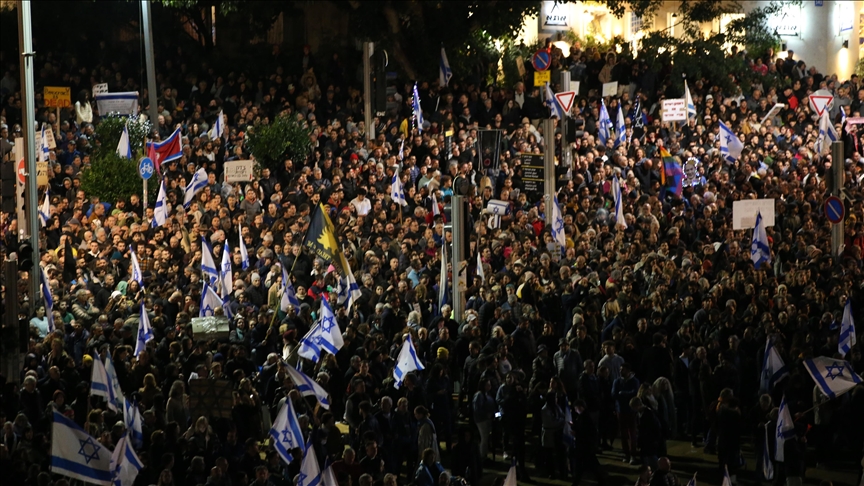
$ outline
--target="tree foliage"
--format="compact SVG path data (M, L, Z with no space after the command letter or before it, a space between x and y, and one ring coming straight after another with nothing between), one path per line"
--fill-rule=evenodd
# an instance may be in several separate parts
M290 2L239 0L158 0L161 5L181 16L183 21L191 25L193 31L197 33L205 48L209 50L214 47L211 33L212 23L211 12L215 9L218 32L239 32L248 37L249 32L264 32L271 27L279 14L285 10L286 6L290 6Z
M247 136L246 145L260 165L274 169L278 169L284 159L290 158L297 161L305 161L312 151L311 129L304 123L300 122L296 116L281 114L268 124L260 122L247 130Z
M120 116L107 116L100 119L99 124L95 126L96 137L100 142L95 155L96 157L100 156L102 152L114 152L118 144L123 131L123 126L128 126L129 135L133 153L138 155L143 154L143 148L144 140L150 130L152 124L148 121L142 121L137 118L128 118Z
M137 159L129 160L119 156L114 152L104 151L92 159L91 166L81 172L81 181L82 189L89 195L97 196L103 201L114 202L121 198L127 199L133 194L142 194L142 180L137 171ZM150 189L154 196L156 184L151 184Z

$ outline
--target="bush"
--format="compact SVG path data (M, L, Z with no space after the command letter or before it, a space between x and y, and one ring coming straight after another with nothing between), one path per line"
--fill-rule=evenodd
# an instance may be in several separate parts
M299 122L296 115L280 114L269 124L259 122L247 130L247 136L246 145L259 164L272 170L278 170L281 166L284 159L291 158L297 163L304 163L312 151L311 130L306 123Z
M95 131L96 137L99 141L99 145L96 150L97 154L108 152L115 152L117 146L123 131L123 127L127 124L127 118L125 117L108 115L110 116L103 117L95 127ZM143 154L143 148L144 140L151 128L151 123L148 121L141 121L136 118L130 118L128 121L128 128L133 154L139 155Z
M128 199L132 194L142 195L142 180L137 171L137 159L129 160L119 156L114 152L100 151L91 162L91 166L81 172L81 185L86 194L99 197L103 201L113 204L120 198ZM156 179L152 178L148 189L150 205L154 204L158 185Z

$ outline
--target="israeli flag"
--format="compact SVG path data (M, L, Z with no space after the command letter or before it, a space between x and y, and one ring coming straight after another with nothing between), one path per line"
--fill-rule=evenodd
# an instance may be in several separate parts
M116 153L121 157L128 159L132 159L133 158L130 138L128 130L128 125L124 125L123 131L122 133L116 149Z
M698 473L694 473L693 477L691 479L687 484L687 486L697 486L696 478L697 474Z
M506 215L509 210L509 203L502 200L492 199L488 201L487 206L484 212L491 215L487 221L487 227L490 229L496 229L501 227L501 216Z
M51 211L49 191L50 190L46 190L42 204L39 208L38 213L41 228L42 227L46 227L47 223L51 216Z
M763 479L768 480L773 480L774 476L774 470L772 458L770 457L769 440L769 431L766 426L763 446L762 461L762 471Z
M47 277L43 268L40 265L40 287L43 298L45 302L47 326L48 334L52 333L56 330L53 315L53 297L50 291Z
M415 121L418 129L418 132L422 133L423 123L424 125L424 120L422 111L417 83L415 82L413 89L413 97L412 101L413 115Z
M147 342L153 339L154 337L144 302L142 301L140 308L140 313L138 330L136 346L134 352L134 356L138 357L145 348Z
M724 473L723 480L721 486L733 486L728 470L728 466L724 466Z
M553 195L553 204L551 210L551 232L554 240L561 246L562 250L566 249L566 236L564 226L563 214L558 203L557 196Z
M58 412L54 410L51 440L50 472L65 476L87 483L108 486L112 485L111 454L98 440L87 433L74 422Z
M439 278L438 312L441 313L441 310L448 301L449 288L448 283L447 258L446 247L446 240L442 245L441 266L439 276Z
M215 140L224 137L224 119L223 112L224 111L220 110L214 122L213 126L208 133L211 140Z
M391 180L390 196L393 201L397 202L400 206L404 207L408 204L406 198L401 180L397 171L393 176Z
M449 63L449 62L444 48L442 44L440 55L439 68L439 85L443 87L444 86L448 86L449 82L453 75Z
M204 168L200 168L193 176L192 180L190 182L186 187L184 193L184 208L189 208L196 194L208 185L208 175Z
M168 203L164 179L160 182L160 187L154 209L154 215L151 225L154 229L165 224L169 215Z
M220 272L221 291L220 294L222 299L227 301L230 297L233 287L233 273L231 261L231 252L227 240L223 244Z
M305 454L302 460L296 486L319 486L321 483L321 472L315 451L315 448L308 444Z
M481 257L481 253L478 249L476 259L477 259L476 266L476 276L480 278L482 282L485 282L485 274Z
M432 208L433 218L440 215L440 209L435 193L435 191L432 191L431 198L431 204Z
M617 136L615 145L616 147L626 142L627 136L626 130L625 119L623 114L623 110L619 102L617 118Z
M812 378L823 394L832 399L840 396L862 382L861 377L856 374L851 366L847 361L834 359L826 357L818 357L804 360L805 367Z
M598 136L601 142L605 147L607 140L611 139L613 123L610 118L604 101L601 98L601 106L599 114L598 127Z
M110 353L106 353L104 364L105 372L108 382L112 390L110 399L114 401L117 411L119 412L123 410L125 399L124 395L120 386L118 375L111 356Z
M270 435L273 440L272 444L281 458L286 464L290 464L294 459L290 452L292 449L299 448L305 450L303 435L292 402L290 398L286 398L270 430Z
M774 346L774 338L769 336L766 341L766 345L763 360L760 390L767 393L771 391L776 383L789 375L788 369Z
M615 204L615 211L616 225L625 229L628 227L623 212L623 201L622 192L620 186L620 182L617 176L614 176L612 183L612 194Z
M776 431L775 435L776 445L775 459L779 462L784 462L784 444L786 440L795 436L795 426L785 398L785 393L780 404L776 427Z
M335 355L344 344L340 329L331 307L326 299L321 299L320 318L316 324L301 340L298 355L316 362L320 359L321 352L325 351Z
M332 464L327 464L325 469L322 473L321 479L321 483L323 486L338 485L337 478L336 480L335 474L332 469Z
M751 261L753 261L755 268L759 269L763 263L771 265L771 252L769 247L767 235L760 211L757 215L756 221L752 236L751 245Z
M241 265L243 270L247 270L250 264L248 252L242 234L242 226L238 224L239 246L242 261Z
M829 111L826 109L820 118L819 125L819 133L816 144L817 152L822 155L826 155L830 153L832 143L839 140L839 136L830 120Z
M130 446L129 432L127 431L118 442L112 454L110 464L113 480L113 486L132 486L140 471L144 466L135 452L134 448Z
M417 355L410 334L407 334L402 347L398 356L397 362L393 371L393 375L395 380L394 385L396 389L400 388L406 375L413 371L423 370L424 368Z
M213 257L211 248L206 239L202 237L201 253L202 253L201 267L202 277L211 285L215 285L220 277L219 267L216 266L215 261Z
M142 420L137 403L124 400L124 423L134 448L141 449L143 446L143 441Z
M744 148L743 144L729 127L725 125L722 121L718 121L720 131L719 135L720 143L720 151L722 156L728 163L732 163L739 159Z
M338 288L337 304L345 306L346 314L350 315L351 306L355 300L359 299L362 293L351 270L350 265L343 253L340 252L340 257L345 274L340 280Z
M299 309L300 305L299 299L297 297L294 289L284 265L283 265L281 270L282 272L282 296L280 304L280 308L283 312L287 312L289 304L297 309Z
M685 78L684 85L686 106L687 108L688 119L697 117L697 112L686 80Z
M199 313L199 317L205 317L214 316L216 308L221 308L224 304L223 302L212 286L205 281L203 291L202 289L201 303Z
M49 160L50 149L46 134L46 126L43 122L41 130L41 139L37 161L41 162L45 162Z
M132 272L131 279L139 283L139 285L143 287L143 274L140 268L136 254L134 248L130 247Z
M91 381L90 396L102 396L106 401L109 409L115 412L119 412L123 409L118 406L118 401L121 405L123 400L122 394L118 398L110 380L105 365L98 354L93 355L93 364L91 372Z
M546 104L550 111L550 118L556 117L560 120L564 120L564 114L563 107L559 104L552 91L548 82L545 85L546 99L544 103Z
M325 389L311 378L300 371L289 366L285 368L301 395L306 396L314 396L322 408L329 409L330 407L328 393Z
M851 349L856 343L856 335L855 326L852 314L851 303L852 298L848 296L844 308L838 345L838 352L842 355L847 355Z

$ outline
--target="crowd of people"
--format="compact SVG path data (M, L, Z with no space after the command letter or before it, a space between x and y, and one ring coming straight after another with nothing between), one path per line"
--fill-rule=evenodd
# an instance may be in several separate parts
M351 82L337 56L321 63L307 47L290 63L270 65L268 74L221 73L183 58L161 63L155 140L182 128L183 155L160 168L171 210L161 226L138 196L107 202L81 189L80 174L88 169L100 115L91 100L91 86L106 81L112 91L140 90L145 114L148 96L120 65L37 55L40 85L69 85L78 95L75 106L60 113L37 104L37 123L49 123L60 142L50 154L50 214L40 233L42 267L53 297L51 331L44 299L31 297L18 305L30 321L29 351L18 376L5 376L0 413L0 462L10 484L61 486L68 480L48 473L52 412L62 412L111 450L124 432L122 417L89 393L93 361L111 355L124 394L134 399L144 420L138 485L279 486L295 484L301 457L286 465L267 437L271 421L290 399L322 468L331 466L339 485L436 485L462 478L463 484L484 485L499 461L515 462L520 480L549 476L578 483L586 473L602 485L609 477L597 454L617 454L640 486L684 484L672 470L666 442L683 439L717 456L717 471L705 475L759 481L762 468L746 468L741 446L752 444L757 458L773 433L782 396L795 416L797 439L785 441L785 462L775 462L774 484L800 484L808 467L849 460L840 451L864 451L864 391L860 386L832 401L816 391L800 360L820 355L845 358L859 375L864 369L860 344L838 357L839 325L847 299L858 322L864 322L864 151L856 126L842 121L861 114L864 84L820 73L789 53L748 60L756 71L781 86L726 92L707 79L692 79L689 86L697 113L679 127L660 122L659 103L683 88L646 62L573 46L569 58L552 51L556 70L567 69L583 84L565 132L543 133L541 120L550 117L538 87L485 85L455 76L448 84L419 81L422 126L412 107L412 83L398 83L385 115L365 127L359 85ZM224 183L223 162L253 158L245 143L250 128L287 112L312 127L313 156L262 169L251 183ZM216 263L229 251L234 280L226 305L230 331L219 338L193 331L203 292L202 253L211 251ZM445 268L448 283L467 273L465 313L454 316L451 305L439 305L441 248L452 254L453 236L447 206L454 192L469 198L467 269ZM318 210L328 213L361 292L348 310L335 298L340 277L331 264L305 248L306 231ZM560 177L556 189L566 243L561 249L550 231L552 209L527 188L520 154L555 150ZM766 198L775 199L775 224L767 229L772 261L755 268L750 256L752 231L732 229L733 201ZM297 358L298 343L319 317L322 298L335 310L345 346L315 362ZM822 210L832 163L844 164L847 215L842 252L832 256L829 224ZM818 121L806 97L819 88L836 94L830 115L845 143L845 161L817 153ZM234 392L230 418L209 416L190 406L190 381L199 379L228 380ZM15 71L2 77L2 139L21 137L21 98ZM599 143L600 87L617 80L619 93L604 100L609 113L625 112L625 141ZM410 373L398 389L391 370L408 334L425 369ZM763 357L768 340L779 351L791 374L769 388L762 386ZM299 392L286 369L298 367L331 395L329 411ZM694 171L679 196L668 186L661 148ZM732 163L720 153L719 121L733 129L745 147ZM490 164L480 159L480 129L501 130ZM210 178L188 208L183 208L184 189L201 167ZM134 356L142 303L155 336ZM300 304L280 307L283 269L287 269ZM3 254L14 239L16 221L2 215ZM18 284L6 278L4 300L18 297L28 275L21 271ZM620 181L623 222L615 218L612 178ZM228 123L224 139L207 136L220 112ZM390 197L394 176L401 180L407 205ZM132 248L142 271L143 285L132 278ZM495 218L485 211L491 200L506 206ZM766 117L777 102L786 106Z

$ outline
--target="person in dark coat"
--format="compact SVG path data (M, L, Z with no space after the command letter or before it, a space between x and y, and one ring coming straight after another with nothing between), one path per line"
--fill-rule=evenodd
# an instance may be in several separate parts
M629 403L630 408L636 415L637 421L638 441L639 449L643 464L647 464L653 469L657 469L658 456L661 449L661 441L663 441L661 423L655 411L643 403L639 397L633 397Z
M670 351L666 345L667 337L661 333L655 333L652 338L653 346L645 350L642 356L641 367L641 376L643 376L645 382L652 383L659 377L672 378L673 359Z
M451 470L453 476L460 476L466 479L469 484L480 484L483 473L482 465L483 459L481 455L479 443L475 438L474 432L471 428L467 427L460 431L459 440L453 448Z
M717 436L717 445L718 465L721 472L728 469L730 476L734 475L740 466L741 447L741 439L743 420L738 399L734 397L723 401L718 405L716 414Z
M571 468L573 472L573 485L578 486L585 472L590 471L595 475L598 485L605 485L607 474L596 457L597 428L595 423L587 412L585 400L574 400L573 409L575 413L573 417L572 429L574 438L574 444L571 450Z

